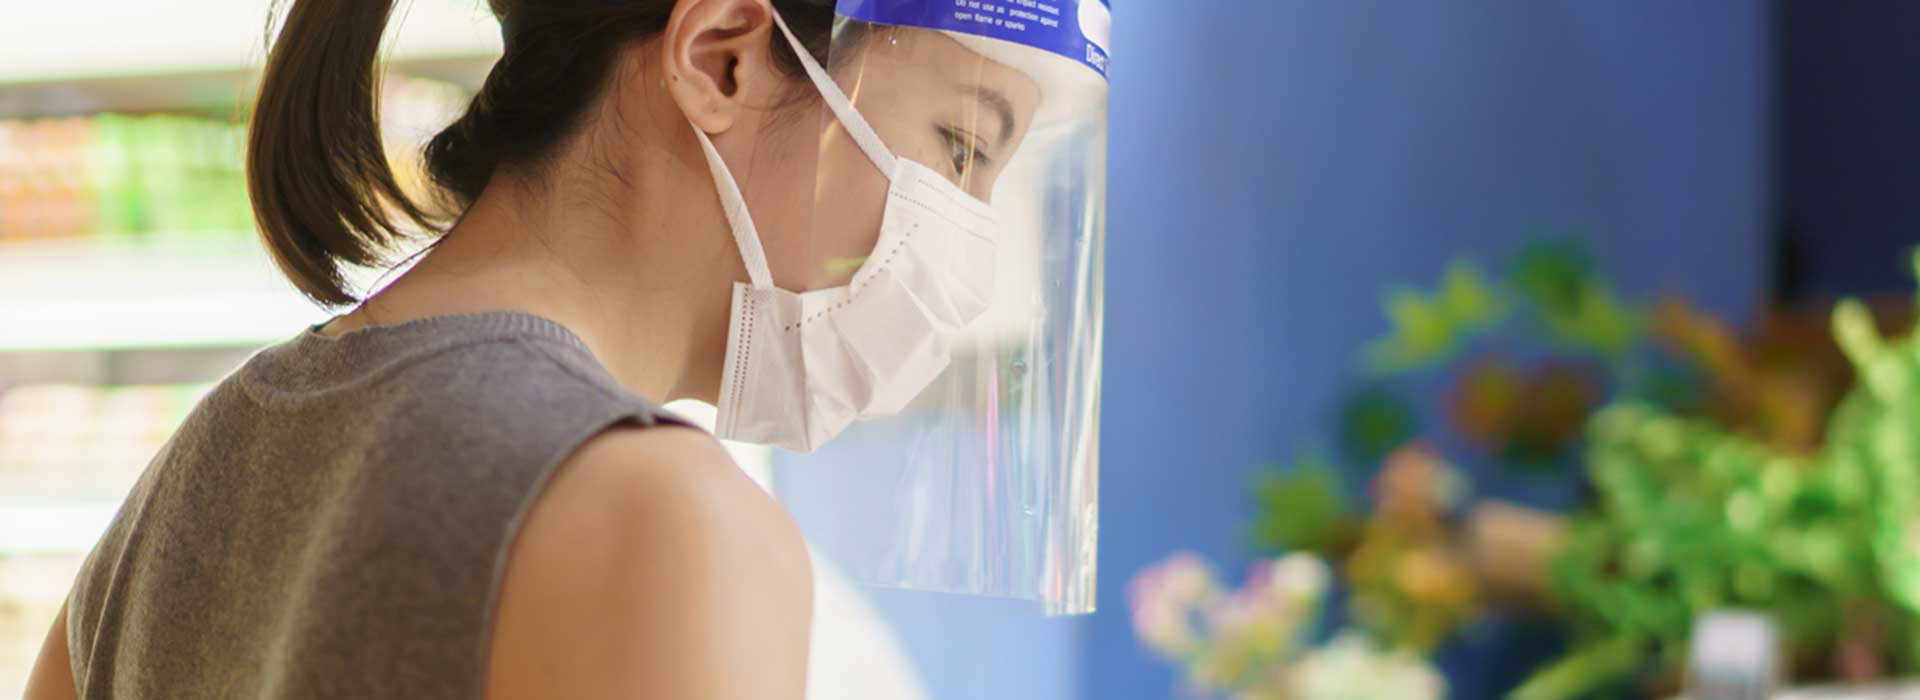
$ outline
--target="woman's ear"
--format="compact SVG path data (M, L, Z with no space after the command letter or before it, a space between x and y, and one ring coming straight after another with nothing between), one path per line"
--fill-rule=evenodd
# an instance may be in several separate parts
M741 112L757 104L771 104L776 77L771 69L770 40L775 27L769 0L679 0L673 11L661 45L668 89L674 101L699 130L717 135L733 127Z

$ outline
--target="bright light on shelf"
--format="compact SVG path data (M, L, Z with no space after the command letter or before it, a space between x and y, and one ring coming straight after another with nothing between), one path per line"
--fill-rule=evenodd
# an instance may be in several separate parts
M277 273L258 244L245 237L229 242L200 242L178 245L133 245L84 240L0 245L0 351L85 350L263 345L292 337L304 326L324 321L330 314L305 300Z
M37 505L0 504L0 554L63 554L84 553L91 549L110 524L118 508L118 503L91 503L87 504L59 504Z
M87 78L248 69L262 63L266 23L272 3L268 0L193 0L189 2L153 2L149 0L98 0L91 2L42 2L10 3L0 37L0 84L44 82ZM389 57L398 60L499 55L499 27L480 0L412 0L401 4L388 37Z

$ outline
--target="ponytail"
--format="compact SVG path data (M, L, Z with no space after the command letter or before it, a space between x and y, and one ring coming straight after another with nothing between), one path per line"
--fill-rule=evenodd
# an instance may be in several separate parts
M472 205L499 167L536 165L584 123L592 105L612 79L621 47L660 34L668 24L676 0L489 0L489 7L505 27L505 50L464 115L434 138L421 154L436 189L427 207L410 199L399 186L384 154L378 122L378 50L396 0L279 0L291 5L270 51L251 126L247 178L257 225L279 268L308 298L330 306L357 302L343 275L344 267L376 265L393 244L408 237L407 223L436 232L448 216ZM831 3L820 0L772 0L817 60L824 61L832 26ZM804 85L804 67L777 33L770 41L776 65Z
M385 156L378 124L377 55L394 0L294 0L269 53L249 135L247 179L257 226L277 265L303 294L324 305L345 305L356 301L343 276L343 266L377 264L388 246L405 236L399 217L432 230L435 221L401 190Z

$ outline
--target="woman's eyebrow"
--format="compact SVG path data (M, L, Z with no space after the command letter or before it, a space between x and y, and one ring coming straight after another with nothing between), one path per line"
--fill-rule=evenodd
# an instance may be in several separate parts
M999 142L1004 142L1012 136L1015 123L1014 112L1010 100L999 90L984 86L971 85L962 87L962 94L972 97L1000 118L1000 131Z

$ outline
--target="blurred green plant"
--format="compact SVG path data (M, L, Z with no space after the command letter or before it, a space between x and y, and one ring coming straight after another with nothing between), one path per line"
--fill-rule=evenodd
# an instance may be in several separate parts
M1363 348L1361 364L1376 374L1393 374L1425 369L1449 362L1476 337L1496 329L1520 312L1524 320L1536 321L1551 339L1567 351L1594 353L1617 362L1646 338L1648 312L1619 298L1609 281L1595 273L1593 262L1580 244L1568 240L1543 239L1524 244L1501 280L1488 275L1478 265L1461 260L1450 265L1438 288L1431 291L1404 285L1389 288L1382 303L1392 331Z
M1344 492L1338 468L1322 458L1306 457L1284 471L1269 470L1262 473L1254 489L1259 511L1253 534L1258 549L1273 552L1301 551L1310 552L1333 551L1351 525L1352 509Z
M1361 389L1347 399L1340 413L1341 443L1346 451L1346 457L1360 464L1375 464L1388 455L1412 441L1420 431L1420 423L1414 407L1398 393L1383 385L1375 385Z
M1689 419L1646 404L1627 402L1604 409L1589 427L1589 474L1598 496L1595 507L1577 517L1550 573L1560 603L1577 620L1584 642L1561 662L1542 671L1510 696L1516 700L1555 700L1578 697L1644 669L1649 659L1671 669L1679 664L1696 616L1713 608L1736 607L1764 610L1778 619L1797 666L1824 676L1873 676L1920 671L1920 481L1920 332L1896 339L1882 339L1866 306L1856 301L1842 304L1834 314L1833 332L1861 380L1835 412L1820 450L1804 459L1703 420ZM1920 252L1913 261L1920 278Z
M1377 373L1397 373L1424 367L1450 359L1469 338L1498 324L1510 312L1508 297L1492 284L1478 266L1465 262L1457 262L1450 266L1440 287L1431 293L1409 286L1399 286L1388 290L1384 303L1385 312L1393 327L1391 334L1370 344L1362 351L1365 365Z
M1540 475L1565 470L1591 413L1615 391L1652 395L1638 390L1643 378L1656 376L1632 358L1651 336L1648 309L1622 301L1579 243L1569 240L1545 239L1524 244L1498 277L1469 261L1454 261L1433 291L1404 285L1390 288L1383 301L1391 331L1363 347L1359 364L1372 376L1344 403L1339 426L1345 453L1366 465L1422 435L1418 414L1390 380L1411 375L1445 374L1454 384L1446 405L1448 426L1512 473ZM1460 357L1489 339L1497 340L1495 349L1456 371Z
M1608 380L1601 373L1565 361L1545 361L1534 367L1521 367L1499 358L1487 358L1476 363L1459 378L1448 406L1451 426L1472 444L1518 471L1537 471L1557 466L1580 438L1583 425L1603 399Z
M1530 307L1536 310L1552 338L1566 348L1596 351L1616 361L1636 346L1645 334L1645 312L1623 302L1605 279L1595 274L1592 261L1581 247L1569 241L1536 241L1522 249L1513 266L1510 283Z
M1310 552L1334 562L1350 588L1347 609L1356 625L1396 652L1428 654L1479 613L1476 587L1466 562L1458 555L1455 530L1448 514L1463 500L1463 481L1456 471L1423 445L1405 447L1388 457L1370 485L1368 509L1363 512L1348 501L1337 468L1322 458L1305 457L1285 471L1267 473L1257 487L1261 513L1254 532L1259 548L1272 553Z

